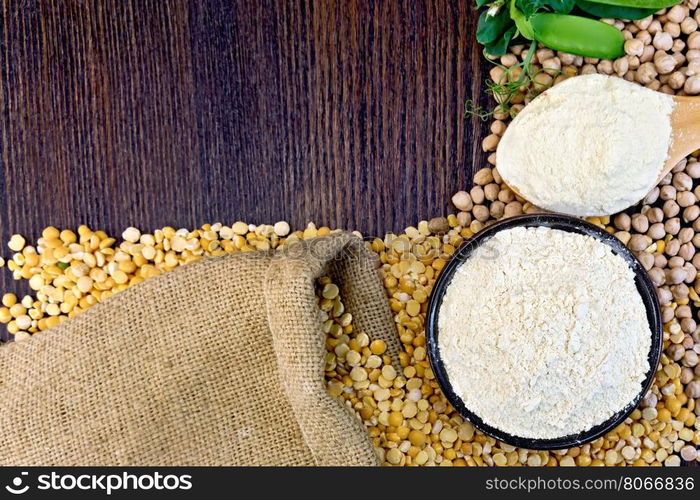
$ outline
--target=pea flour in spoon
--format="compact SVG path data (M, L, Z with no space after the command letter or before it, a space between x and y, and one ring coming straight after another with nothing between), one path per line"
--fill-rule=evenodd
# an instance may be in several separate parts
M508 127L497 148L497 168L506 183L530 202L544 209L580 216L608 215L618 212L640 201L658 182L667 158L672 136L671 116L675 102L671 96L650 90L617 77L593 74L570 78L542 93L521 111Z

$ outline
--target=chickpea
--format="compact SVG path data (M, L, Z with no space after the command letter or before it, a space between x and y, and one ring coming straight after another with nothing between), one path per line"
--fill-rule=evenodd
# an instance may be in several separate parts
M643 252L638 255L638 259L642 265L647 271L651 269L653 267L654 263L654 258L652 254L645 252Z
M553 57L542 61L542 67L544 71L548 74L552 76L556 75L561 69L561 60L557 57Z
M542 62L548 59L550 59L554 57L554 53L551 49L547 48L541 48L536 51L536 57L538 62Z
M669 21L676 23L680 23L688 16L688 12L687 7L679 4L672 7L668 12L666 16Z
M691 178L696 179L700 178L700 162L694 161L695 162L690 162L688 163L686 168L686 172Z
M613 71L619 76L624 75L627 71L629 67L629 63L627 57L622 57L617 59L613 63Z
M700 380L694 380L687 385L685 391L686 395L691 398L700 398Z
M688 37L687 42L687 47L690 49L700 49L700 32L695 32L691 33Z
M471 223L472 221L472 217L471 213L467 212L459 212L457 215L457 219L460 226L464 228L464 227L468 227Z
M683 214L683 218L685 222L692 222L696 220L700 215L700 208L696 205L691 205L684 209Z
M682 257L674 255L668 259L667 264L668 268L673 269L680 268L684 265L684 261ZM671 252L676 253L678 246L675 240L671 240L675 242L671 246ZM679 283L676 287L681 285Z
M649 246L650 242L648 237L644 235L637 234L632 236L629 241L628 246L632 251L643 251Z
M698 363L698 355L692 350L687 350L684 355L682 362L684 366L689 367L693 367L697 365Z
M499 120L494 120L490 127L491 132L496 135L501 136L505 133L506 128L506 124L503 121Z
M576 57L572 54L567 53L559 51L558 53L557 51L557 56L559 59L562 65L566 65L566 66L574 64L575 58Z
M634 214L631 219L631 225L634 230L639 233L646 233L649 228L649 222L646 216L642 214Z
M675 69L676 65L676 61L674 57L670 55L664 53L663 55L654 59L654 64L659 74L663 75L670 74Z
M624 47L625 53L630 56L637 56L637 57L641 56L644 50L645 45L643 41L638 39L633 39L625 42Z
M686 385L693 380L693 371L688 367L683 367L681 371L680 377L679 377L682 384Z
M684 172L680 171L673 175L672 185L676 188L677 191L691 191L693 184L692 178Z
M515 194L510 189L504 188L506 189L501 189L499 193L498 194L498 200L503 202L507 204L515 200Z
M662 209L658 207L652 207L645 214L651 223L657 223L663 221L664 215Z
M652 82L657 77L658 73L653 63L645 62L639 68L636 72L636 80L640 83L646 85ZM686 84L687 87L687 81Z
M686 17L681 23L680 25L682 33L689 35L696 31L698 28L698 23L694 19L690 17Z
M661 187L660 192L660 198L663 200L671 200L675 199L677 192L675 187L671 185L665 185Z
M492 168L485 167L477 171L474 175L473 179L475 184L480 186L484 186L492 182L493 182Z
M678 234L680 227L680 222L679 218L675 217L667 220L664 225L664 228L667 234L674 235ZM666 246L668 251L669 243L673 242L678 240L671 240ZM675 255L675 253L671 254L667 251L667 255Z
M497 83L503 83L503 79L505 72L505 71L502 67L498 66L493 66L489 71L489 76L491 80Z
M456 208L461 211L469 211L473 207L473 203L471 197L467 192L463 191L459 191L452 196L452 201Z
M681 345L677 344L673 344L666 350L668 356L674 361L678 361L683 358L683 356L685 353L685 349Z
M679 194L676 201L678 205L683 208L687 208L694 205L698 201L693 193L689 191L686 191Z
M629 231L631 227L631 219L629 215L623 212L615 216L613 222L616 228L623 231Z
M636 36L637 39L641 41L643 45L647 45L651 44L653 38L651 34L647 31L640 31Z
M681 31L680 30L680 26L678 23L672 22L668 22L664 24L663 28L663 32L669 34L671 37L676 38L680 35Z
M637 20L633 21L633 25L634 25L640 30L646 30L652 22L653 18L652 16L647 16L647 17Z
M685 170L687 163L688 163L686 158L683 158L672 167L672 173L675 173L682 172Z
M505 203L497 200L490 205L489 213L490 211L490 216L494 218L499 219L504 216L505 208Z
M597 73L596 68L593 64L585 64L581 70L581 75L591 74L595 74Z
M533 79L534 86L537 91L543 91L552 86L553 80L552 76L546 72L543 71L535 75Z
M647 194L643 200L644 205L649 205L655 203L657 200L659 196L660 191L659 187L655 187Z
M677 239L673 239L666 243L665 251L666 255L672 258L676 256L680 249L680 243ZM669 259L669 267L673 268L682 266L683 263L682 258L672 261L672 259ZM683 281L684 277L680 280Z
M696 251L695 247L693 243L688 242L681 245L678 255L687 262L691 261L695 255Z
M685 58L681 53L681 51L685 49L686 44L685 43L682 39L678 38L674 39L673 44L671 49L674 53L674 57L677 55L683 57L684 60Z
M488 219L490 215L490 211L486 206L482 205L475 205L472 210L473 217L478 221L484 222Z
M679 319L688 318L692 317L692 312L689 306L685 305L681 305L676 308L675 312L675 316Z
M605 59L598 63L597 68L598 72L604 74L609 75L613 73L613 62L610 60ZM674 62L675 64L675 59Z
M695 95L700 94L700 75L693 75L688 78L685 82L683 89L686 94L691 95Z
M685 77L682 72L678 71L673 71L675 72L671 73L667 82L670 88L674 90L680 90L684 85L685 81Z
M686 333L690 333L694 332L697 328L697 323L694 319L690 318L683 318L680 323L682 331Z
M507 53L507 54L502 55L500 59L500 63L504 66L509 67L515 66L518 62L517 56L511 53Z
M660 22L656 19L654 19L649 25L646 30L652 35L653 35L662 30L662 26Z
M512 201L505 206L504 213L504 217L509 217L521 214L523 213L523 206L521 202L517 201Z
M641 64L639 57L635 56L626 56L626 58L628 62L628 67L630 70L634 70L638 69ZM628 75L623 75L626 76Z
M677 284L682 282L685 278L685 272L680 268L672 268L674 269L667 270L665 280L666 278L666 283Z
M511 46L511 52L517 56L519 56L522 52L524 48L524 45L520 44L515 45Z
M495 134L490 134L483 139L482 143L482 147L483 151L487 152L491 151L495 151L497 147L500 140L499 136Z
M692 228L685 227L680 230L678 234L678 239L681 244L684 244L690 242L695 234Z
M640 56L640 61L643 63L648 62L653 60L653 57L656 52L655 48L651 45L647 45L646 47L645 45L641 58Z
M494 202L497 200L500 187L497 183L490 183L484 187L485 198L490 201Z
M470 195L472 200L474 204L481 204L484 202L485 198L484 191L482 187L477 185L470 190Z
M672 35L664 31L658 31L654 36L652 42L653 47L658 50L666 51L670 50L673 44L673 39Z
M666 279L665 273L660 267L655 267L648 271L650 279L651 279L655 286L659 287L665 283ZM670 291L668 292L669 298L666 300L664 300L664 296L661 294L662 290L658 288L657 294L659 301L662 305L669 303L672 299Z

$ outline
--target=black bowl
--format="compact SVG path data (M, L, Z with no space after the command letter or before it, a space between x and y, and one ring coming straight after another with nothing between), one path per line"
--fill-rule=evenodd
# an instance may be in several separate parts
M428 309L426 331L428 352L432 369L439 384L447 399L463 418L469 421L479 430L507 444L528 449L558 449L581 445L596 439L622 423L637 406L652 384L660 358L662 347L662 326L656 290L647 273L641 264L627 247L616 238L598 227L583 220L563 215L541 214L539 215L525 215L506 219L489 226L464 243L445 267L434 285ZM497 232L516 227L536 227L541 226L592 236L607 244L614 253L623 257L635 273L635 284L645 306L651 333L651 347L648 357L650 367L637 395L629 404L602 423L586 431L557 438L537 439L515 436L488 425L466 407L461 399L453 391L440 355L438 345L438 315L446 289L458 267L483 243Z

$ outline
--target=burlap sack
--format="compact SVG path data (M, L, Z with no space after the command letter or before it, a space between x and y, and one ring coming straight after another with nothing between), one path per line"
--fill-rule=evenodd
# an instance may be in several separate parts
M5 425L0 442L0 464L9 465L374 465L378 461L362 424L353 413L326 391L323 379L324 340L315 293L315 279L329 271L340 286L347 309L354 314L356 327L398 349L394 328L374 260L358 238L343 234L290 246L285 252L247 253L201 260L134 286L45 333L0 348L0 420Z

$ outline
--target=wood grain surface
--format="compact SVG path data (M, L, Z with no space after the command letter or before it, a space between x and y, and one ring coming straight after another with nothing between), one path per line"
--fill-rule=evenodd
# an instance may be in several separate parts
M471 97L486 102L483 93L483 60L474 39L476 17L470 2L453 0L402 1L260 0L220 1L146 0L1 0L0 33L0 121L1 127L0 230L5 258L12 254L4 244L12 233L20 232L32 240L44 226L74 227L81 223L119 234L129 224L148 230L167 225L187 228L207 222L274 222L283 218L297 228L310 221L379 236L448 211L451 193L471 183L472 166L485 162L479 145L487 125L475 118L464 119L464 102ZM3 290L14 288L7 270L0 277Z

